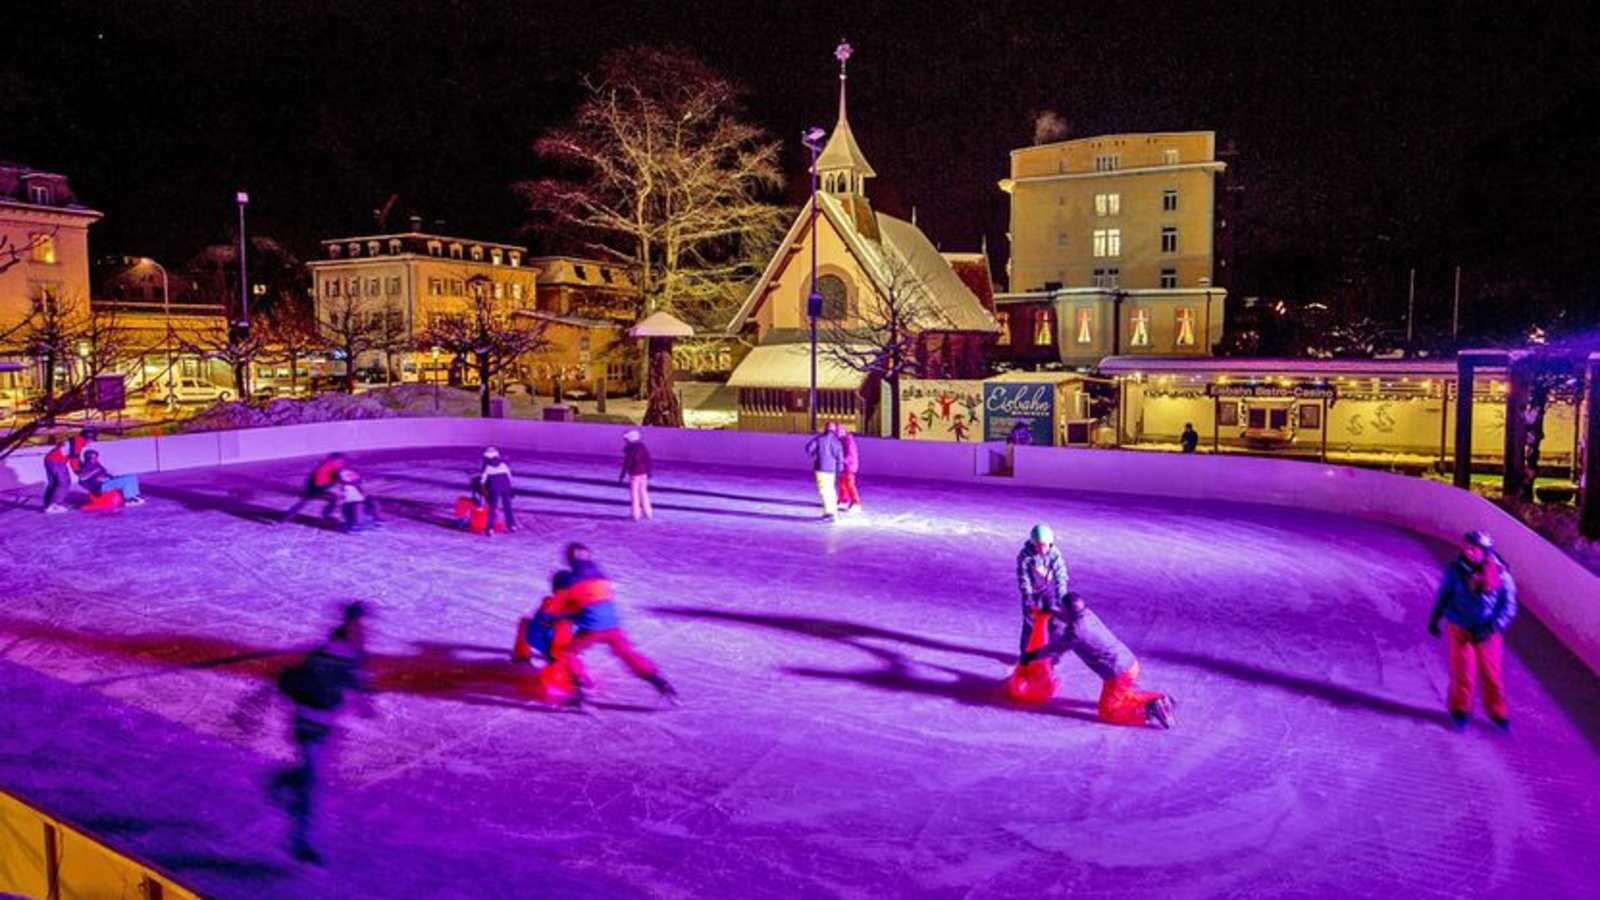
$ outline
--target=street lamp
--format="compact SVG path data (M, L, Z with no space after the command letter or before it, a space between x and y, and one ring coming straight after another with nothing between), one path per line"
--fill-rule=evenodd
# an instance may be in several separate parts
M823 298L818 289L817 267L818 249L817 223L819 178L818 161L825 133L821 128L812 127L802 134L802 141L811 154L812 187L810 233L811 255L811 275L807 311L810 327L810 365L809 418L810 431L814 433L818 430L817 421L817 321L822 311Z
M433 346L430 352L432 363L432 369L433 395L435 412L439 412L439 361L441 354L441 348L437 346Z

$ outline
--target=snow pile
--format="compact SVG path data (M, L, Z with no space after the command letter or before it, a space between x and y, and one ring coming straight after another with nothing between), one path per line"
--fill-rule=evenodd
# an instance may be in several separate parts
M339 421L415 416L476 417L479 412L479 395L475 391L432 385L406 384L354 394L331 392L304 399L274 399L263 406L234 401L217 404L184 423L179 430L188 433ZM525 395L511 397L511 414L516 417L531 417L537 413L537 403Z

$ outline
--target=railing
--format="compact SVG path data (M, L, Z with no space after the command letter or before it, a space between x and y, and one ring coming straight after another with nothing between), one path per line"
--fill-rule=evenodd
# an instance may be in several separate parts
M198 900L201 895L154 866L136 859L12 794L0 790L0 892L50 900L84 897L124 897L145 900Z

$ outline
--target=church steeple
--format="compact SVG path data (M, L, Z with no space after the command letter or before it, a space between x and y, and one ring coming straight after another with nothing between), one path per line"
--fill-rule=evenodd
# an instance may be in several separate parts
M865 179L875 177L875 173L861 151L851 131L847 116L846 67L853 50L847 42L841 41L834 54L839 63L839 111L836 125L816 164L823 191L838 196L863 197Z

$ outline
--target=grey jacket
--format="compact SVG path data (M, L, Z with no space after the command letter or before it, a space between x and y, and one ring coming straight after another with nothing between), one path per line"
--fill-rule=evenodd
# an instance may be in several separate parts
M845 469L843 445L837 435L830 432L823 432L811 438L805 446L805 451L812 456L815 471L836 474Z

